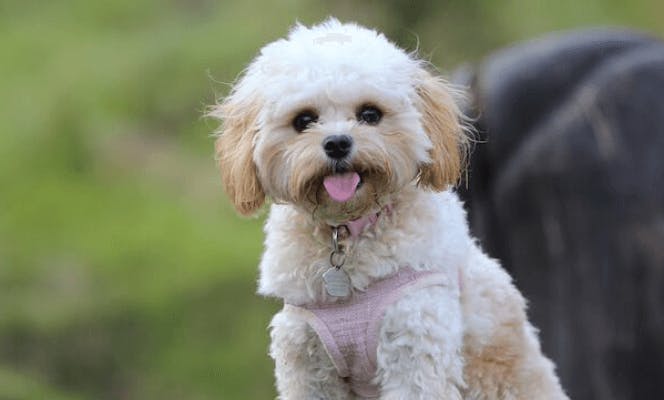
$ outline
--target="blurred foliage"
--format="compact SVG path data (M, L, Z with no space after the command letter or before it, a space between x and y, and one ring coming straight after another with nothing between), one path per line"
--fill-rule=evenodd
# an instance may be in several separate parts
M376 27L410 50L416 48L446 70L463 61L475 61L494 48L547 31L594 25L627 25L663 35L664 3L657 1L505 1L467 0L408 2L398 0L353 2L167 0L93 2L85 0L35 1L0 1L0 289L0 399L273 399L272 365L267 356L267 324L279 304L253 295L262 239L260 219L240 220L225 200L216 176L210 134L216 124L201 117L206 106L227 91L227 87L262 45L283 35L296 20L310 24L331 15Z

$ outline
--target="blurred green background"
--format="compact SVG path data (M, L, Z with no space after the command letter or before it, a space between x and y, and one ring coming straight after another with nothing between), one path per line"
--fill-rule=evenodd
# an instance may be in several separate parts
M463 62L477 62L492 49L548 31L595 25L621 25L664 35L664 3L658 0L498 1L462 0L409 3L394 0L358 2L286 1L133 0L99 1L80 0L28 1L0 1L0 399L274 399L272 364L267 355L268 321L280 303L254 295L262 237L261 219L241 220L225 201L215 169L210 133L217 125L202 118L205 107L229 89L223 82L232 82L261 46L285 34L296 20L310 24L331 15L381 29L405 48L414 49L418 42L422 53L446 71Z

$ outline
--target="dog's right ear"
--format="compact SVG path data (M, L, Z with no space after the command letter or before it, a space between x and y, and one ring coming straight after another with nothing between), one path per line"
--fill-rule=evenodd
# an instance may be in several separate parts
M223 185L228 196L238 212L243 215L248 216L253 214L265 203L265 194L259 180L256 165L253 160L253 152L256 135L259 129L257 119L261 104L257 96L244 93L240 90L241 81L232 92L220 104L213 106L208 116L216 118L222 121L215 143L215 155L221 174Z

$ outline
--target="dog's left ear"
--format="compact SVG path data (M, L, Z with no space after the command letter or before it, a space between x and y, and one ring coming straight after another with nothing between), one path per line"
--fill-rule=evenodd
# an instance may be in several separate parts
M422 187L429 188L436 191L443 191L450 185L456 184L460 176L463 165L467 140L463 126L461 112L452 95L451 91L443 79L433 75L427 71L421 70L416 83L417 102L416 106L420 112L422 124L433 145L430 151L431 163L423 164L420 168L418 179L418 184Z

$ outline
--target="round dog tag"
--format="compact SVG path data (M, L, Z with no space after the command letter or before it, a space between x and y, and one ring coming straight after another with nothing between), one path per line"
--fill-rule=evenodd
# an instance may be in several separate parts
M328 294L335 297L346 297L350 295L351 289L350 279L346 272L342 269L337 267L330 267L323 275L324 286Z

